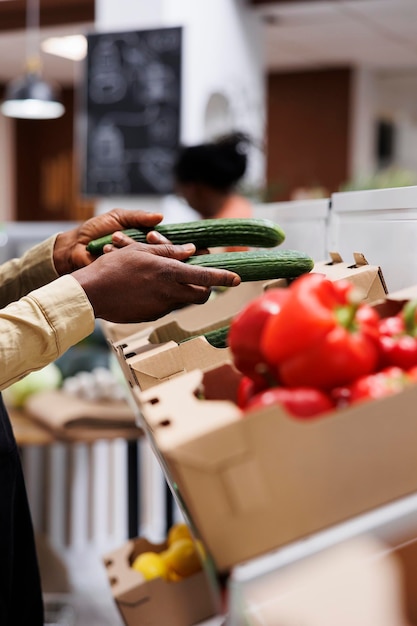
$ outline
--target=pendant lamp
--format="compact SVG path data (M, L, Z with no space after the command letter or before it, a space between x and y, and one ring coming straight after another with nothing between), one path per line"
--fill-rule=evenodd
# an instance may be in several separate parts
M57 86L43 80L41 73L41 66L39 40L40 31L39 24L40 9L38 0L26 0L26 41L27 49L24 75L13 80L6 85L5 98L1 106L2 113L9 117L29 119L53 119L62 116L65 110L59 96L59 90Z

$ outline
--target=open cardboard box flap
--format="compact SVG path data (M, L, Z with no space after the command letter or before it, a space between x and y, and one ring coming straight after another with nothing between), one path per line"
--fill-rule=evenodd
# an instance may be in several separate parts
M409 494L417 490L417 423L415 412L417 388L413 387L401 393L381 400L364 403L306 422L289 417L283 410L275 407L254 412L242 419L239 409L230 401L197 400L196 395L204 378L199 372L191 372L144 392L134 392L145 423L167 465L168 478L176 483L194 524L213 557L218 568L222 570ZM225 386L231 387L221 367L218 371L217 387L225 397Z
M174 340L156 346L153 350L130 357L127 361L136 385L143 390L156 385L163 381L197 368L204 370L220 364L230 359L230 348L215 348L203 336L199 336L182 343L177 344Z
M347 279L355 285L363 294L363 300L368 303L372 303L384 297L387 293L387 289L383 275L380 266L369 265L364 255L358 252L353 252L353 263L345 263L338 252L329 252L330 261L324 261L316 262L312 271L316 273L321 273L331 280L336 280Z
M384 298L377 301L373 305L381 316L384 317L391 315L396 315L409 300L417 299L417 284L389 294Z

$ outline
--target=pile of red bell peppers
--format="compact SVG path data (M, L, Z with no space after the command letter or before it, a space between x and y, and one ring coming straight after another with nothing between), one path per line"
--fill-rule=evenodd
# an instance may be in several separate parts
M400 391L417 380L417 301L410 301L394 316L381 318L375 308L362 302L354 286L348 281L331 282L320 274L310 273L297 279L287 288L271 288L249 303L234 319L229 330L228 343L236 366L243 374L238 392L237 404L245 412L280 403L288 413L301 418L310 418L361 401L380 398Z

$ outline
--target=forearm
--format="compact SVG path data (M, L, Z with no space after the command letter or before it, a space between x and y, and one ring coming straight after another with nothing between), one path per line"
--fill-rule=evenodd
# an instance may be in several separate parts
M56 236L54 236L32 248L20 258L8 261L0 266L0 308L5 306L12 302L16 302L20 298L26 295L33 290L49 283L57 278L58 274L55 268L53 257L53 253Z
M0 361L3 365L0 372L0 389L3 389L30 372L43 367L56 359L70 347L80 341L94 330L94 316L92 308L83 290L75 279L70 276L64 276L45 286L33 291L27 296L0 310Z

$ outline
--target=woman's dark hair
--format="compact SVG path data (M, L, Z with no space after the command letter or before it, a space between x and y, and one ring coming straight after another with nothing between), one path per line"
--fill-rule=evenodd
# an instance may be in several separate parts
M251 141L247 135L241 132L235 132L221 137L214 142L181 148L174 166L174 176L178 183L202 183L221 191L228 191L242 178L245 173L247 165L247 154Z

